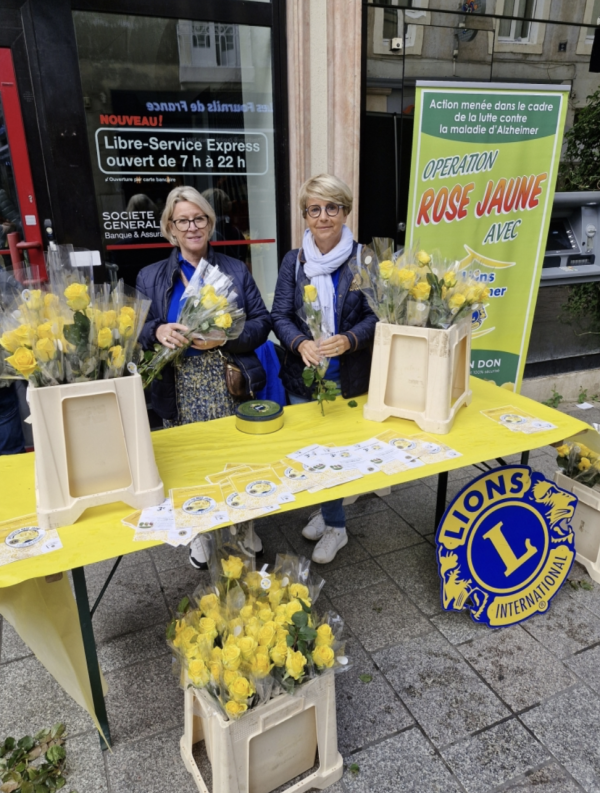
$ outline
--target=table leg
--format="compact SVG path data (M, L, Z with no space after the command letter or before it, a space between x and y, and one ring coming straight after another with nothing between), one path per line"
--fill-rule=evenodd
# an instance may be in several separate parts
M528 451L523 451L521 455L521 465L528 465L530 452Z
M446 501L448 477L448 472L442 472L438 474L438 480L435 519L435 524L434 529L436 532L446 508Z
M90 610L86 580L83 566L72 570L73 581L87 665L94 707L97 719L109 744L111 743L110 731L104 697ZM101 737L101 746L104 751L107 747Z

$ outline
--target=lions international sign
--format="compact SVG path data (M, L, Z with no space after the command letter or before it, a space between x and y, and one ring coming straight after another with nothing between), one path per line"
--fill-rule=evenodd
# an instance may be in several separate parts
M575 558L574 535L570 523L578 500L575 496L526 466L507 466L494 469L470 482L456 497L446 511L436 535L438 568L442 584L442 603L445 610L470 610L473 620L497 627L517 623L546 610L568 575Z

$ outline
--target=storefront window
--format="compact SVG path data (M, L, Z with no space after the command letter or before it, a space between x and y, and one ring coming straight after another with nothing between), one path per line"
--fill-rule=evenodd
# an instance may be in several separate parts
M160 233L160 218L168 192L177 185L192 185L213 204L218 219L213 242L223 252L247 263L267 304L271 305L277 273L271 34L270 28L234 24L74 11L74 18L97 203L107 261L119 265L119 275L132 284L140 267L169 255L169 246Z
M0 98L0 250L8 250L7 234L16 231L23 231L12 164L2 103ZM4 266L10 267L11 263L8 254L4 254ZM0 267L2 264L2 258L0 258Z

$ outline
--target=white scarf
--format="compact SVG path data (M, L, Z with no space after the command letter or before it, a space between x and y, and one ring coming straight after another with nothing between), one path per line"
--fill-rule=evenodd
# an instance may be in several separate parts
M331 335L335 334L335 292L331 275L352 255L353 239L350 229L344 224L340 241L332 250L325 254L320 253L310 229L305 230L303 240L303 250L306 261L304 270L312 285L316 286L323 314L323 329L331 333Z

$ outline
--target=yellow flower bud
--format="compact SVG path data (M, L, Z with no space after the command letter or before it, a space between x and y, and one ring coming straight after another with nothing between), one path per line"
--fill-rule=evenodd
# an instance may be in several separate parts
M235 671L239 668L241 661L241 652L239 647L233 644L228 644L223 648L222 659L223 667L228 670Z
M412 297L417 300L427 300L429 297L431 288L429 284L425 281L421 281L414 286L410 291Z
M431 260L431 257L426 251L422 250L417 253L416 257L417 261L421 266L425 266L429 264Z
M206 616L209 611L219 606L219 598L213 593L206 595L201 598L199 604L201 610Z
M296 583L297 584L291 584L289 588L289 592L290 598L297 598L309 603L310 601L308 588L304 585Z
M247 705L244 703L240 703L232 699L227 702L225 706L226 711L228 716L232 719L236 719L240 717L247 709Z
M333 666L335 659L335 655L333 650L330 646L324 645L319 645L313 650L312 657L314 663L319 669L326 668L330 668Z
M85 309L89 305L90 301L87 285L78 283L74 283L65 289L64 294L68 305L72 310L76 311Z
M290 647L288 650L285 667L288 674L296 680L297 680L303 675L305 666L307 662L306 657L299 651L293 651Z
M249 680L239 675L228 687L230 696L237 702L243 702L254 694L255 690Z
M47 362L53 359L56 355L57 350L53 341L48 338L41 338L36 343L35 348L35 355L38 360L42 362Z
M330 646L334 643L335 639L333 633L329 624L323 623L317 630L317 636L315 640L315 646Z
M384 260L383 262L379 263L379 274L384 280L388 280L392 274L394 269L394 265L392 261L388 260Z
M224 313L219 315L215 318L214 323L217 327L224 329L230 328L232 324L232 319L230 313Z
M6 358L6 363L7 363L26 378L28 378L37 368L37 363L34 355L32 351L25 347L19 347L12 355Z
M210 680L210 672L204 661L200 659L189 661L188 668L188 676L193 686L201 688L205 687Z
M223 559L221 561L224 576L229 579L239 579L243 572L243 562L240 557L230 556L227 560Z
M316 288L313 284L309 284L304 286L304 302L311 303L315 302L318 297L318 293Z
M125 361L125 356L123 348L119 345L116 345L109 348L109 365L114 368L119 369L124 365Z
M461 307L465 302L465 296L457 291L449 298L448 303L450 309L457 309Z
M270 654L271 659L276 667L282 667L286 664L288 647L285 641L279 642L271 649Z
M112 332L109 328L102 328L98 333L97 343L100 349L107 349L113 345L113 341Z
M0 338L0 345L6 350L11 353L14 353L21 344L18 337L14 331L5 331Z

